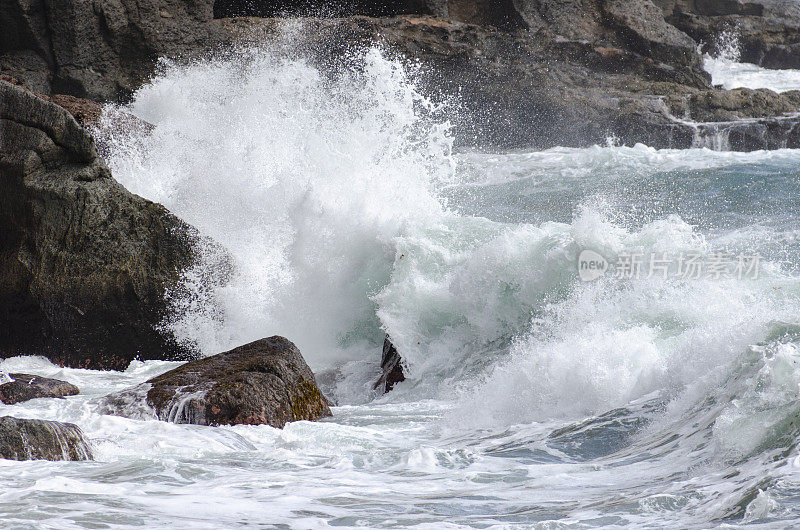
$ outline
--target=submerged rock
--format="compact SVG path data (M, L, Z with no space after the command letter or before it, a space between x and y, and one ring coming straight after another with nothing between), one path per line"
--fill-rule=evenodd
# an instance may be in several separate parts
M12 460L49 460L56 461L63 460L80 461L93 459L91 449L80 428L73 424L31 419L22 419L6 416L0 418L0 457Z
M405 380L402 364L402 358L399 354L387 335L384 342L381 361L382 374L373 386L373 389L380 390L382 394L391 391L396 384Z
M206 425L266 424L279 428L292 421L315 420L332 415L327 402L317 386L313 374L295 345L286 338L275 336L259 340L220 354L190 362L150 380L138 387L107 396L101 405L101 412L139 418L143 416L141 403L137 403L137 395L145 398L146 404L160 420L173 422Z
M114 180L98 153L91 135L66 110L8 82L0 81L0 248L0 357L19 355L43 355L62 365L101 369L124 369L132 359L186 359L191 352L157 330L168 310L164 293L178 285L182 271L195 263L196 232L161 206L132 194Z
M12 381L0 385L0 401L9 405L26 401L37 398L61 398L79 394L79 390L76 386L64 381L27 374L15 373L8 374Z

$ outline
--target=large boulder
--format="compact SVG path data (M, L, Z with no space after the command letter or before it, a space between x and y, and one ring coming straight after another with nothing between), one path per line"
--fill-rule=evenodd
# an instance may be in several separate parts
M8 405L14 404L37 398L62 398L79 394L79 390L76 386L61 380L46 378L34 375L17 373L11 373L7 374L12 381L0 384L0 401Z
M286 338L274 336L259 340L223 353L190 362L150 380L141 386L108 396L103 401L100 408L104 413L140 418L148 415L141 409L142 397L154 416L164 421L202 425L255 425L266 424L282 429L288 421L315 420L332 415L327 401L318 388L313 374L295 345Z
M158 330L168 311L165 293L179 284L181 272L195 262L194 247L197 237L193 229L158 205L132 194L114 180L97 152L93 139L66 110L5 81L0 81L0 222L0 356L43 355L62 365L104 369L124 369L133 358L185 359L191 355L187 348Z
M92 451L81 430L75 424L31 419L21 419L8 416L0 417L0 458L15 460L49 460L54 461L65 460L72 461L93 460Z

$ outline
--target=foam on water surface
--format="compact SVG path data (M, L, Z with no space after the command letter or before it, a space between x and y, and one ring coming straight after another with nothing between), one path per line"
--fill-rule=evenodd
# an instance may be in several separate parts
M38 357L1 360L0 372L19 371L69 380L83 393L65 400L37 400L5 408L3 413L78 423L96 452L94 463L1 463L0 513L9 524L62 528L110 525L212 528L274 523L292 527L353 526L482 527L524 524L545 527L623 525L705 526L746 521L780 525L795 518L797 410L800 297L799 261L800 153L790 150L742 153L612 146L509 153L451 153L447 105L419 95L413 69L386 58L377 48L353 54L346 66L325 73L299 55L264 48L188 66L169 65L124 109L155 125L150 134L99 129L115 176L129 189L164 205L223 246L233 266L226 285L209 284L219 249L207 247L208 260L186 274L183 287L172 294L173 314L164 327L208 355L262 336L281 333L296 342L316 373L330 370L334 417L324 421L291 423L283 431L262 425L212 428L102 415L98 397L137 385L177 365L169 362L135 362L123 373L62 369ZM758 278L603 278L582 283L577 276L577 255L587 247L611 260L627 253L712 256L719 252L757 254L763 257ZM373 393L384 332L388 332L406 362L407 380L381 398Z

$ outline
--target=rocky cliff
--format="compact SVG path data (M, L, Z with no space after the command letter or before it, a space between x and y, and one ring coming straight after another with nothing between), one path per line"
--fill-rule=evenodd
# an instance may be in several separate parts
M717 52L718 36L724 32L731 32L739 41L740 60L769 68L800 68L800 2L784 0L761 0L750 2L738 0L657 0L669 23L689 35L702 46L704 51Z
M65 109L5 81L0 81L0 272L0 356L41 354L64 365L121 370L134 358L186 358L190 352L156 330L167 311L164 293L177 284L182 270L194 263L193 244L196 238L194 231L158 205L130 193L113 179L103 160L99 157L92 137Z
M731 115L740 118L773 119L798 110L795 97L772 96L773 106L756 105L764 96L746 91L730 97L711 86L697 50L700 41L710 47L716 34L734 23L742 30L746 59L768 65L791 65L797 38L797 10L777 1L627 0L436 0L321 2L306 0L256 1L232 0L107 1L10 0L0 7L0 24L12 30L0 37L0 71L13 74L38 91L104 100L122 101L153 73L158 56L188 59L207 54L217 48L242 43L274 40L280 16L314 15L296 37L298 46L333 56L364 42L380 42L397 55L422 63L422 87L430 93L458 97L461 110L455 124L460 145L539 148L557 145L580 146L601 142L611 134L628 144L643 142L656 147L690 147L706 129L686 125L685 120L701 121L714 111L697 102L725 99ZM732 148L795 146L794 132L772 137L767 131L764 141L734 142ZM249 15L274 18L240 18Z

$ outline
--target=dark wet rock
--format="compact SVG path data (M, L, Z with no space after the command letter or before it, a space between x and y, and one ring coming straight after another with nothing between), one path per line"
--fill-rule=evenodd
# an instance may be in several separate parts
M632 27L628 33L620 30L618 25L597 22L593 17L575 25L570 38L550 33L556 27L568 30L566 21L547 25L526 12L531 31L500 32L493 28L449 22L430 17L306 19L305 44L309 50L326 50L318 62L329 65L331 56L343 56L352 45L380 42L390 53L415 59L420 66L419 89L434 96L459 94L453 103L456 111L447 115L455 123L456 145L496 148L548 148L556 145L580 147L605 143L610 136L629 146L640 142L655 147L689 148L694 144L696 128L686 122L710 121L717 109L703 107L699 94L714 93L725 99L726 91L714 89L699 63L699 57L686 39L666 30L659 44L660 30L634 37L635 13L626 18L620 10L619 21ZM728 99L743 106L718 115L727 122L733 115L750 118L776 117L800 109L796 100L777 94L770 96L736 96ZM218 21L226 43L263 43L279 36L280 21L269 19L234 19ZM566 7L552 6L552 10L567 18ZM669 34L677 39L670 44Z
M0 6L0 72L9 72L34 90L46 94L63 93L100 101L123 98L142 83L154 70L156 59L161 55L178 55L203 47L208 36L208 22L213 19L213 0L162 0L158 2L140 2L136 0L121 0L97 2L93 0L5 0Z
M114 180L104 162L99 157L91 135L66 110L6 81L0 81L0 186L4 192L0 196L0 351L3 357L18 355L43 355L62 365L104 369L124 369L132 359L186 359L191 352L157 330L168 311L165 292L178 284L181 272L195 263L194 244L197 240L194 230L158 205L132 194Z
M383 394L392 390L396 384L405 380L401 357L387 335L384 341L381 360L381 366L382 374L372 388L378 390Z
M12 460L47 460L56 461L63 460L80 461L93 459L92 451L81 430L75 424L31 419L21 419L8 416L0 417L0 457Z
M658 0L670 23L704 45L704 50L713 54L718 52L718 36L724 32L734 32L739 38L741 49L741 60L769 68L800 68L800 3L786 0L757 0L749 2L733 0Z
M159 419L172 422L205 425L267 424L279 428L292 421L315 420L332 415L327 402L317 386L313 374L295 345L284 337L275 336L250 343L227 352L190 362L148 381L143 386L107 396L99 408L104 413L137 417L142 417L141 403L137 403L137 396L141 396Z
M679 104L689 112L679 115L669 112L677 100L687 102L696 92L714 91L696 48L700 39L710 44L722 28L734 21L742 31L745 55L760 54L759 65L781 60L768 58L791 54L800 39L794 8L782 7L778 0L753 2L697 0L488 0L414 0L390 3L365 0L335 4L302 0L271 2L228 0L168 0L159 3L124 0L110 2L38 0L34 2L12 0L0 8L0 22L13 29L0 39L0 71L15 75L33 89L46 94L58 93L98 100L122 101L155 71L157 56L190 60L227 45L285 37L277 19L214 18L231 15L291 13L315 13L323 15L383 15L387 17L306 18L291 47L318 55L318 64L331 65L361 45L378 42L392 54L420 64L419 87L429 95L450 98L458 111L451 114L458 146L498 148L545 148L557 145L580 147L604 142L612 135L625 144L644 142L655 147L691 147L694 130L681 120L698 120L697 105ZM781 103L751 118L772 118L783 114L785 106ZM758 36L767 44L748 44ZM90 116L87 108L77 115Z
M766 118L762 119L742 120L732 122L722 122L702 123L697 126L696 146L718 150L748 151L780 149L786 148L793 149L800 148L800 124L796 118Z
M790 91L779 94L767 89L756 89L739 88L731 90L695 90L688 93L678 93L671 91L664 91L661 97L667 111L670 115L695 122L724 122L749 119L776 118L795 117L800 107L800 91Z
M701 70L699 58L696 52L696 43L687 35L665 21L659 8L647 0L606 0L602 3L605 16L615 33L614 37L633 52L648 57L671 64L682 64L700 71Z
M46 99L52 102L68 111L74 117L78 124L86 128L97 125L100 121L103 111L103 105L94 101L67 95L59 94L55 94Z
M89 129L99 126L106 106L95 101L63 94L54 94L50 96L35 92L11 75L0 75L0 80L22 88L44 100L52 102L68 111L82 127ZM120 127L131 127L148 132L152 130L152 125L137 118L128 113L120 112L119 118L125 121Z
M27 374L15 373L6 374L13 380L0 385L0 401L9 405L26 401L37 398L61 398L79 394L79 390L76 386L64 381Z

